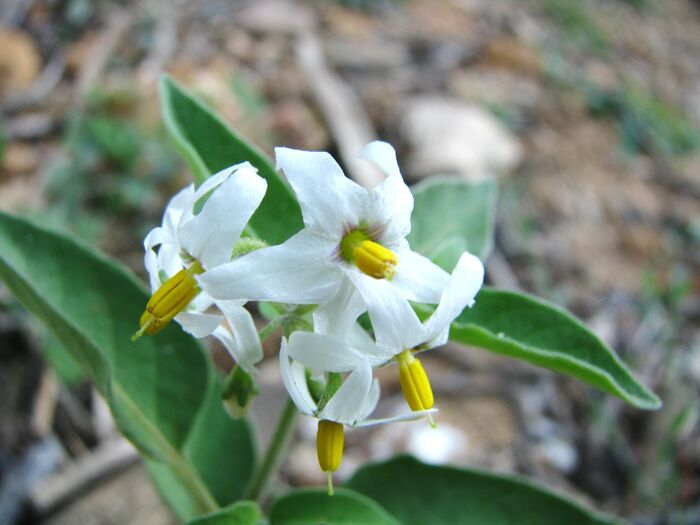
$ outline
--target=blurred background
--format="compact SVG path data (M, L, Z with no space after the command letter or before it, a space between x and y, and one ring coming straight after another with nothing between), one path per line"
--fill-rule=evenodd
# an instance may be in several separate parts
M495 249L489 260L487 278L492 285L532 292L572 310L595 330L666 403L660 412L640 412L577 382L478 350L455 347L425 355L441 411L436 432L420 423L349 432L339 482L365 461L407 451L429 461L522 473L638 524L700 524L700 425L697 399L700 379L700 2L688 0L482 0L177 1L2 0L0 7L0 209L29 216L82 237L143 275L141 239L157 223L169 196L191 178L165 131L159 111L157 80L164 70L210 103L236 130L270 153L274 145L329 151L358 179L351 157L368 141L379 137L396 145L404 175L409 182L444 174L475 180L498 177L500 188ZM174 524L133 452L116 434L107 408L56 343L0 284L0 523ZM281 476L281 484L322 484L314 450L314 421L303 419ZM283 397L275 358L263 363L263 393L253 413L264 441ZM403 404L396 374L383 376L384 410ZM220 349L212 348L223 370L232 365Z

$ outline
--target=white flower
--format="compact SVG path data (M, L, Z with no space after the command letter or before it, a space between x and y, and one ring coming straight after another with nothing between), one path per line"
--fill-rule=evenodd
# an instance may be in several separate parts
M301 363L290 358L287 341L283 338L280 350L280 368L284 384L293 402L302 413L319 419L331 421L354 427L360 427L396 421L416 420L436 410L427 410L422 413L414 413L410 412L387 418L375 419L368 419L369 415L373 412L379 399L380 391L378 380L372 378L372 368L367 360L355 363L350 367L338 362L327 371L336 372L350 372L340 387L320 411L308 388L305 366ZM292 336L304 333L308 332L295 332Z
M382 366L395 360L399 362L401 385L410 407L415 411L423 411L433 407L432 389L420 362L414 357L416 353L442 345L447 341L451 323L467 306L471 306L483 282L484 272L482 263L473 255L465 252L458 262L443 292L437 307L430 317L423 323L417 322L418 326L408 327L397 345L385 345L377 343L355 323L356 315L352 312L339 316L331 326L322 326L318 332L294 332L289 339L289 352L292 358L312 369L317 373L324 371L336 372ZM403 319L404 324L412 323L413 319Z
M404 237L409 233L413 198L400 173L393 148L385 142L371 142L362 151L359 157L376 163L388 177L374 189L367 190L345 177L340 167L328 153L299 151L285 148L276 149L277 162L292 186L301 205L305 228L282 244L254 252L208 272L199 278L203 288L216 298L236 297L299 304L320 304L316 314L321 323L333 323L335 318L350 311L357 315L368 310L379 343L394 344L404 337L420 337L420 324L408 301L436 304L448 279L448 274L428 259L412 251Z
M253 364L262 358L262 349L252 317L243 306L246 302L234 297L216 301L208 294L200 290L194 276L201 275L229 261L233 250L250 218L261 202L267 187L266 181L257 175L256 171L248 162L227 168L209 178L197 189L191 184L175 195L165 209L162 226L154 228L144 239L145 266L149 274L153 295L141 320L141 329L136 335L157 333L173 318L188 332L199 338L212 334L222 342L240 365L251 372ZM214 304L220 311L215 313L208 312Z
M376 419L367 419L378 403L380 392L379 385L376 379L372 380L372 370L368 361L359 363L351 369L341 365L333 367L332 371L343 372L350 372L341 385L324 406L320 408L312 396L308 385L305 365L290 359L287 348L287 342L283 337L280 350L280 368L284 384L293 402L302 413L318 419L317 443L316 444L318 461L321 470L327 473L329 495L333 495L332 473L338 469L342 460L344 445L344 425L357 427L368 426L396 421L415 420L425 416L429 417L435 410L427 410L419 412L411 412L388 418ZM292 338L302 332L293 332Z
M350 309L337 317L331 325L317 326L315 313L315 332L294 332L290 338L290 353L292 357L318 372L333 371L337 368L350 369L367 360L372 367L384 365L407 349L417 352L441 346L448 341L450 324L466 307L473 305L474 299L483 283L484 271L481 261L477 257L465 252L460 258L443 292L437 307L427 320L416 327L409 327L397 345L387 345L376 342L355 322L357 317ZM411 322L411 318L402 320L403 324Z

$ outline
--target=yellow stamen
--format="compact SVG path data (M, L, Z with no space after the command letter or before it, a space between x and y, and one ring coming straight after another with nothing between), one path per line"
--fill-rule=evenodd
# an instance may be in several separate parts
M400 375L400 384L406 400L412 410L417 411L426 410L432 408L434 404L434 398L429 380L421 363L413 354L410 350L405 350L398 356ZM431 426L435 426L431 418Z
M344 429L341 423L325 420L319 420L317 435L317 456L321 470L327 473L328 481L328 494L333 496L332 473L338 469L341 463L342 459L344 444Z
M149 300L140 319L140 329L132 336L132 340L136 340L145 333L152 335L160 331L193 300L200 290L194 276L203 273L203 268L199 262L195 261L189 268L181 270L160 286Z
M395 275L398 258L393 252L380 244L374 242L368 234L362 229L358 229L350 232L343 238L340 244L340 254L348 263L355 264L360 270L376 279L390 279Z
M373 241L368 240L364 240L353 251L356 266L362 271L368 275L377 279L385 278L390 279L395 275L398 258L392 251Z

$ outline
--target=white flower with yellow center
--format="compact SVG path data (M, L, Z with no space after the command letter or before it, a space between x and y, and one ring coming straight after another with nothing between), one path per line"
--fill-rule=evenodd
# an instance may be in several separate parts
M306 367L302 363L290 358L290 352L296 352L295 336L303 332L294 332L291 337L289 345L283 337L279 355L282 379L291 399L300 411L319 420L317 435L317 454L320 467L328 476L329 495L333 493L332 486L332 474L340 465L342 459L344 440L344 426L361 427L397 421L415 420L428 415L436 410L428 410L420 412L410 412L387 418L375 419L367 419L374 410L380 397L380 389L377 380L372 378L372 368L367 360L349 366L345 363L335 363L330 372L350 372L342 383L329 399L315 401L309 388Z
M369 312L378 342L389 343L404 335L418 337L420 325L408 301L436 304L448 279L448 274L428 259L412 251L404 237L409 233L413 198L400 173L394 149L385 142L372 142L361 151L360 158L376 163L388 177L374 189L367 190L345 177L340 167L328 153L299 151L285 148L276 148L277 165L287 177L301 205L305 228L282 244L254 252L197 277L203 288L215 298L235 297L298 304L320 304L317 313L321 323L329 322L350 310L358 315L365 310ZM415 323L406 323L406 318L414 318ZM411 335L404 332L413 329L418 330Z
M246 302L233 296L223 300L216 300L201 290L195 278L231 260L232 251L253 213L259 205L266 191L267 184L250 164L244 163L223 170L206 180L199 188L189 185L174 196L165 209L162 226L154 228L144 239L145 266L149 274L152 295L140 320L140 328L134 337L160 332L173 318L188 332L199 338L212 335L220 339L238 363L248 371L252 371L252 365L263 357L257 330L249 313L243 306ZM210 313L212 306L216 306L220 312Z
M423 324L416 320L417 326L410 326L414 318L403 319L407 329L404 334L390 345L378 344L355 323L356 315L349 311L337 319L331 330L322 329L316 332L294 332L289 339L289 352L292 358L317 372L322 371L333 372L378 366L398 362L401 388L412 411L420 412L431 409L435 403L430 383L416 353L443 345L447 342L451 323L467 306L471 306L483 282L484 272L480 259L466 252L461 257L446 285L436 309Z

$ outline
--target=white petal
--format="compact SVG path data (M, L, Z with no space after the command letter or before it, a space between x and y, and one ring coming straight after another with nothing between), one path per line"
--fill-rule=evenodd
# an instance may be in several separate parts
M173 240L167 231L161 227L156 227L148 233L144 240L144 264L149 276L151 291L154 292L161 286L160 271L161 269L159 264L158 255L154 250L154 247Z
M465 252L460 258L445 288L437 308L425 324L426 330L426 339L432 347L445 343L447 332L452 321L461 313L464 308L473 304L474 298L483 284L484 274L483 264L477 257Z
M379 400L380 394L380 388L378 380L374 379L372 382L369 392L363 403L362 407L358 416L358 421L365 420L374 410Z
M290 397L299 410L303 413L309 415L314 415L317 407L310 394L306 380L305 371L304 367L299 363L294 362L290 363L286 345L286 341L283 337L279 354L281 375L286 389Z
M250 373L255 373L255 365L263 359L263 351L260 339L253 318L247 309L243 307L239 301L219 301L215 303L222 312L228 322L228 328L222 326L217 332L225 331L233 336L228 339L229 344L221 339L234 360L245 370ZM217 333L213 334L218 337Z
M437 304L450 277L448 273L427 258L411 250L407 246L397 253L398 263L395 276L390 282L401 289L405 298L412 301L433 304Z
M190 210L194 204L195 194L194 184L190 184L178 192L169 202L164 212L163 221L162 225L165 230L174 236L182 216Z
M328 335L309 332L298 331L291 334L288 344L288 352L292 358L315 371L328 372L346 372L354 369L365 361L365 357L350 345L338 338Z
M225 181L220 184L208 198L201 211L179 227L178 235L181 245L207 269L213 268L230 260L232 250L253 213L261 202L267 187L266 181L257 175L254 169L246 167L231 173Z
M395 152L392 146L384 142L376 141L368 144L360 153L360 157L376 164L387 174L387 178L370 193L370 202L368 214L373 222L381 223L383 230L379 241L383 244L390 244L397 239L404 238L410 231L411 226L410 219L413 208L414 200L409 188L403 181L398 165Z
M320 305L316 309L313 314L314 330L319 333L332 334L344 334L348 331L360 314L366 310L362 298L357 291L354 285L346 278L345 278L335 294L331 299Z
M384 346L377 345L374 340L359 324L355 323L349 330L345 337L346 341L354 347L358 351L363 354L373 367L383 365L394 356L396 352L392 348Z
M220 315L186 311L177 315L175 319L182 327L185 331L197 338L202 338L212 334L220 324L224 317Z
M293 188L301 206L305 225L339 239L347 228L357 226L368 198L366 190L346 177L335 160L327 152L312 152L283 148L275 148L278 169L282 170Z
M354 370L345 380L341 386L318 415L319 419L325 419L342 423L353 425L360 417L366 398L369 394L372 381L372 369L368 363L364 363Z
M428 410L407 412L393 417L373 419L366 419L357 423L355 426L362 427L393 422L406 421L414 421L422 418L434 413L438 412L438 409L433 408Z
M224 182L241 166L246 166L251 168L255 171L248 162L227 167L208 178L195 190L193 190L189 203L182 203L187 205L183 207L180 219L177 224L177 228L181 227L184 223L192 219L195 215L195 204L209 193L213 191ZM191 185L192 189L195 186Z
M369 314L375 334L375 339L378 345L390 347L397 354L404 349L412 347L425 340L423 326L408 302L402 295L399 289L384 279L375 279L353 269L349 269L346 274L353 282L362 296Z
M206 312L210 307L214 305L214 299L205 292L201 290L190 303L187 308L188 311L200 312L201 313Z
M374 141L369 143L359 152L358 157L374 163L389 177L397 177L401 178L401 175L394 148L388 143L381 141Z
M340 284L341 274L338 270L339 264L332 262L335 246L307 231L303 230L282 244L252 252L202 274L198 279L203 289L213 297L219 299L235 299L305 304L321 303L331 298Z

